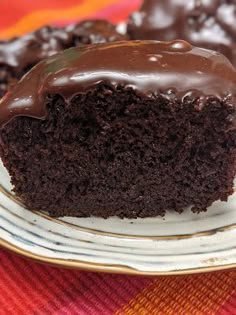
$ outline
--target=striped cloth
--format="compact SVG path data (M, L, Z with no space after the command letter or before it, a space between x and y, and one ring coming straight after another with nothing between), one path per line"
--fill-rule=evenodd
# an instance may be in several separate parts
M74 270L61 269L33 262L4 250L0 250L0 315L45 315L49 314L56 315L72 315L76 314L83 315L150 315L154 314L167 315L216 315L236 314L236 271L230 271L188 276L152 277L142 277L91 273Z
M85 315L108 315L112 314L123 315L181 314L185 315L236 314L236 271L229 271L199 275L171 277L140 277L91 273L74 270L67 270L39 264L18 256L2 249L0 253L0 315L28 315L43 315L47 314L68 315L78 314ZM91 17L95 18L107 18L114 22L118 22L126 19L127 15L140 5L140 0L129 1L125 0L42 0L38 1L28 0L1 0L0 5L1 18L0 23L0 38L8 38L17 34L22 34L37 28L44 24L64 25L70 22Z

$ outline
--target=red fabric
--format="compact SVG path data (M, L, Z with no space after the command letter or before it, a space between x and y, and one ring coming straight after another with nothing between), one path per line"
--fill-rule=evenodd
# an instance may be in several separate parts
M230 271L186 276L154 277L144 277L106 274L102 273L93 273L69 269L58 268L37 263L2 249L0 253L0 315L10 314L15 315L33 315L58 314L108 315L115 314L120 315L124 314L131 315L141 314L145 315L158 314L200 314L204 315L211 314L217 314L221 315L236 314L236 271Z

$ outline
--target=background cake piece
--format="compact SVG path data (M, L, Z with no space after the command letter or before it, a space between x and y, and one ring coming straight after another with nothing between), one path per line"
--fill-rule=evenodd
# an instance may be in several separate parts
M2 100L0 108L0 153L4 164L10 173L15 192L29 208L48 211L52 215L95 216L145 217L163 215L168 208L181 212L186 206L191 206L193 211L203 211L217 199L226 200L233 191L233 181L236 169L236 71L224 56L218 53L193 47L186 42L124 41L68 49L37 64Z
M196 46L215 50L219 51L229 58L236 67L236 4L235 0L192 0L188 1L184 0L144 0L143 4L138 12L133 13L130 17L128 24L128 33L132 39L146 39L165 40L184 39Z
M126 39L126 36L118 33L115 26L107 21L103 20L87 20L76 24L70 25L64 28L58 28L50 26L45 26L34 32L20 37L14 38L8 41L4 41L0 42L0 97L8 90L8 86L15 83L18 80L30 69L41 60L67 48L77 46L83 44L106 42Z
M70 25L64 29L69 33L72 32L75 46L82 44L93 44L106 42L110 42L124 40L128 38L127 35L121 34L117 31L117 29L115 25L105 20L86 20L81 22L74 25Z

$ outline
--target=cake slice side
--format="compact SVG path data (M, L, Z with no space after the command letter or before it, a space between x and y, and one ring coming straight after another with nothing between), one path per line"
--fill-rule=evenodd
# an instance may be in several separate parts
M167 209L181 212L189 205L195 212L204 211L216 200L227 200L228 196L233 193L233 181L236 170L236 132L235 71L221 55L192 48L183 42L164 43L154 42L123 42L89 47L83 52L79 49L71 51L78 54L75 58L77 68L63 64L61 55L54 57L53 64L61 68L40 77L41 81L29 88L29 76L37 77L49 60L33 70L16 87L11 94L6 96L0 107L1 121L1 132L0 153L4 163L10 173L15 192L30 209L44 210L55 216L69 215L83 217L94 215L106 218L113 215L132 218L164 215ZM33 103L13 103L20 94L25 101L27 95L32 97ZM65 73L70 80L60 88L55 84L66 78ZM116 59L116 54L121 56L117 71L117 61L111 68L111 61ZM202 86L202 90L195 90L196 84L200 86L203 82L208 82L210 87ZM192 86L192 90L181 91L180 86ZM78 77L82 72L82 79L71 83L71 78ZM95 61L90 54L106 58ZM199 68L204 71L199 82L198 77ZM215 88L215 95L206 95L207 88L212 93ZM109 72L110 80L100 78ZM176 81L177 89L167 85ZM193 58L192 62L184 67L188 59ZM163 56L155 62L153 58L159 55ZM153 71L147 73L147 64ZM129 74L129 83L123 84ZM163 81L167 77L166 69L168 69L168 82ZM179 82L184 75L186 82ZM162 66L168 60L169 67ZM101 67L107 66L101 74ZM94 71L91 77L91 63ZM144 85L145 77L149 83ZM126 76L117 76L126 72ZM165 82L167 89L162 88ZM131 65L128 70L126 64ZM161 75L162 82L158 82ZM136 66L139 72L134 71Z

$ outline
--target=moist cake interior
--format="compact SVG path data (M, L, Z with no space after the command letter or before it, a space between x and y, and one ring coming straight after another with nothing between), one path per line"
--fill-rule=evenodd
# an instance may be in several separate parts
M85 217L92 215L106 217L113 215L132 218L159 215L164 215L166 209L173 209L179 212L185 207L191 204L194 211L203 211L216 199L227 200L228 194L232 193L232 185L235 168L235 157L232 153L236 146L235 131L229 131L235 110L231 105L212 97L202 108L199 100L192 97L185 97L183 101L176 100L174 96L168 98L161 95L153 95L149 97L142 97L131 88L113 87L102 84L86 94L75 95L68 106L60 95L49 95L47 105L48 117L45 121L26 117L17 117L9 122L3 130L2 139L8 149L1 153L15 185L14 191L25 201L28 206L40 210L46 210L53 216L72 215Z

